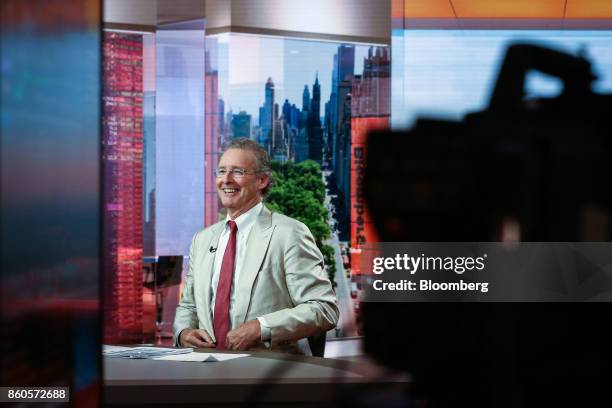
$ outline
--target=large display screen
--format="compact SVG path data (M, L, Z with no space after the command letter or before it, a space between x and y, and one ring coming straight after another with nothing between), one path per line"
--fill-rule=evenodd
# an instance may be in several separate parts
M506 48L510 43L519 42L535 43L575 54L581 53L593 63L594 72L600 79L594 83L594 91L609 93L612 89L612 31L604 30L593 31L579 30L395 30L392 35L393 65L392 124L395 129L410 127L418 117L433 117L460 120L465 113L482 110L487 106ZM553 96L560 93L563 84L560 80L534 71L528 74L526 85L527 96Z

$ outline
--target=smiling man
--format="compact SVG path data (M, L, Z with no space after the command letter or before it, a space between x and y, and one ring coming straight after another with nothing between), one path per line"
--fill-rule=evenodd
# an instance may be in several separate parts
M323 269L323 258L309 230L303 223L280 214L270 212L262 202L271 184L271 171L269 159L265 150L255 142L243 138L234 140L222 156L216 174L216 186L222 204L228 211L227 219L196 233L190 247L189 269L184 284L174 323L175 345L186 347L213 347L232 350L269 349L300 354L310 354L310 348L304 338L324 333L337 325L339 313L332 287Z

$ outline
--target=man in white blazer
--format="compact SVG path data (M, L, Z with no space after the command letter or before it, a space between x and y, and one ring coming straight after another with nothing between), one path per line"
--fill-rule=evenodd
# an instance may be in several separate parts
M271 170L268 155L262 147L248 139L235 139L219 160L216 183L221 202L228 212L227 219L196 233L191 243L188 272L176 312L174 324L175 345L187 347L213 347L232 350L265 349L303 354L310 353L305 337L323 334L337 325L339 314L335 294L323 268L323 258L309 230L303 223L283 215L271 212L261 203L271 183Z

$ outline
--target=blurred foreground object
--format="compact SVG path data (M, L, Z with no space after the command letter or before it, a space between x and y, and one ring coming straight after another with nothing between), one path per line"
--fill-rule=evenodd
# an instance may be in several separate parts
M612 149L611 128L612 96L593 93L590 86L594 78L588 60L534 45L517 44L509 47L487 110L467 115L462 122L421 119L407 132L377 132L368 137L368 159L364 184L367 203L382 242L525 241L610 241L612 198L607 178L612 172L610 156ZM610 361L612 306L608 303L363 303L365 352L391 367L407 370L414 375L414 396L427 400L429 406L515 407L577 405L604 393L603 380ZM543 99L524 99L525 75L532 69L560 78L565 86L559 97Z

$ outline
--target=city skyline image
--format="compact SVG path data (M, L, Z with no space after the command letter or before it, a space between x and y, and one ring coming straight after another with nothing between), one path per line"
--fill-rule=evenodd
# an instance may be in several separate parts
M390 113L390 48L386 47L240 35L223 35L207 38L207 70L215 74L218 102L215 113L220 151L234 138L246 137L256 141L266 148L272 158L281 162L290 161L299 163L310 158L331 172L327 187L334 189L332 195L341 205L333 210L334 224L338 226L340 239L348 241L349 227L351 155L351 123L353 106L359 118L376 117L388 117ZM231 59L239 55L240 60ZM353 92L359 97L352 98Z
M217 70L219 75L219 95L224 100L225 110L236 113L243 111L253 115L252 120L258 122L258 110L263 101L265 83L271 77L275 88L275 101L281 105L287 99L291 103L301 107L303 88L308 85L310 93L318 75L322 99L327 100L331 92L334 57L341 43L315 41L234 34L222 34L215 36L206 36L207 53L212 69ZM363 61L367 56L370 45L358 44L350 44L354 49L354 73L359 74L363 71ZM321 106L320 117L324 116L324 106Z

